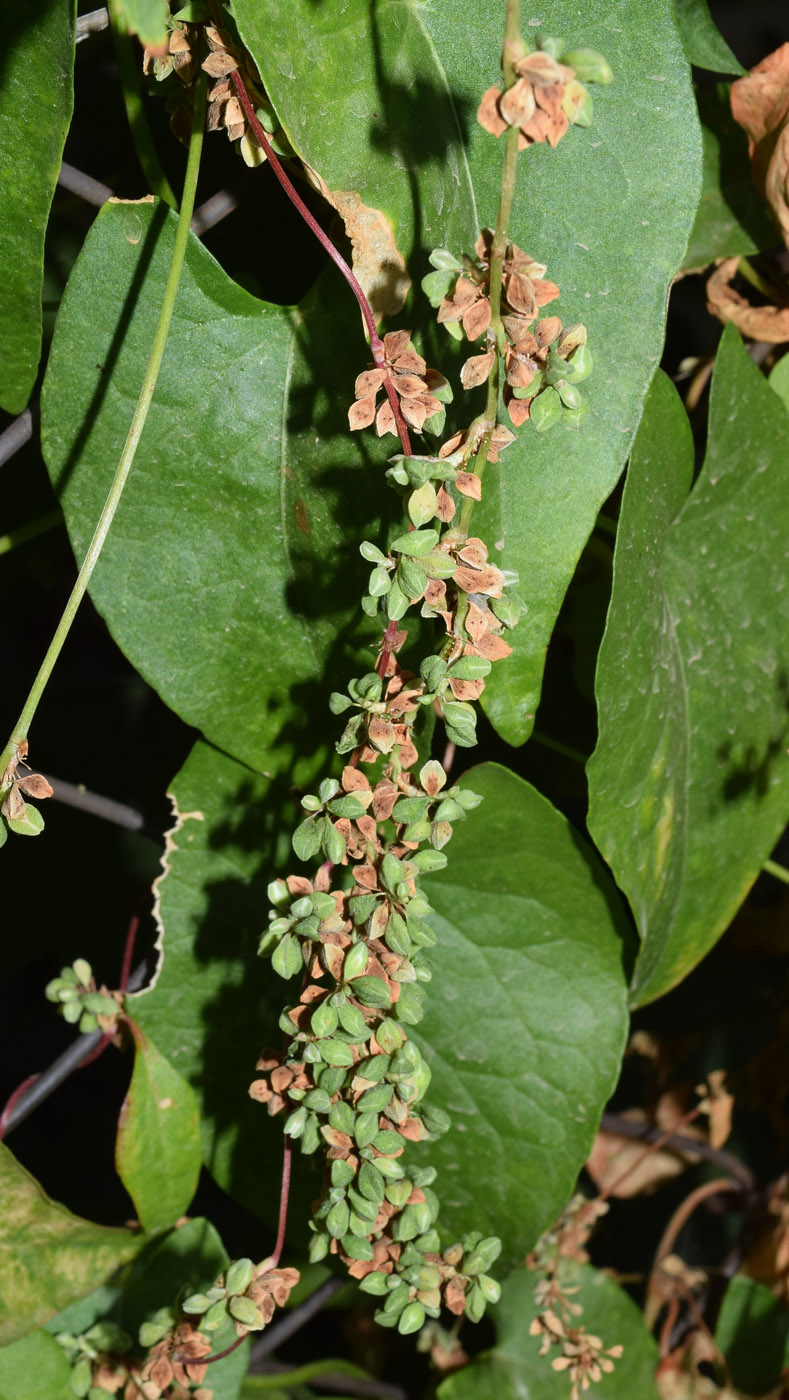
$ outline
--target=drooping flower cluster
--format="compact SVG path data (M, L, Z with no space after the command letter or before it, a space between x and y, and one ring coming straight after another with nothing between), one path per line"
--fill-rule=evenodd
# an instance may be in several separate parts
M213 23L197 23L180 19L177 14L168 21L167 53L163 54L154 49L144 49L143 72L163 84L173 133L187 145L189 138L188 102L198 69L202 69L210 80L206 126L208 131L225 130L248 166L253 167L264 163L266 155L253 132L231 80L231 73L238 71L256 110L257 116L278 154L293 154L273 109L263 90L260 78L247 51ZM210 12L206 4L205 13L206 19Z

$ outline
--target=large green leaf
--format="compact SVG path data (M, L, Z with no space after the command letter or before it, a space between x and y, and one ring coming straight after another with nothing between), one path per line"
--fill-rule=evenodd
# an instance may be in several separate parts
M258 1213L276 1214L276 1190L271 1194L271 1181L277 1179L282 1124L272 1122L247 1093L261 1048L282 1038L276 1022L287 993L268 962L257 960L257 942L268 912L266 885L277 873L275 849L287 863L286 870L299 865L288 849L293 809L287 793L289 778L261 778L204 743L198 743L171 786L181 826L171 835L165 874L158 884L158 914L162 927L162 966L154 988L134 998L130 1006L136 1021L152 1036L182 1077L192 1083L199 1097L204 1162L223 1187ZM269 1157L262 1190L261 1153Z
M135 1056L131 1083L122 1107L118 1128L115 1159L118 1172L135 1205L141 1223L145 1231L152 1232L171 1226L188 1209L197 1186L201 1162L198 1102L193 1089L173 1067L134 1021L128 1022L134 1040Z
M752 178L745 131L734 121L730 108L729 85L720 83L697 91L702 129L703 157L703 188L683 265L688 270L701 268L718 258L739 255L747 255L774 247L779 238L764 201Z
M166 24L168 13L168 7L164 0L119 0L130 31L139 35L142 44L154 46L162 44L167 38ZM172 11L176 11L181 7L175 4Z
M125 1230L108 1228L81 1219L51 1200L6 1147L0 1143L0 1197L4 1203L0 1223L0 1342L7 1343L40 1325L74 1299L96 1287L121 1264L135 1256L144 1239Z
M749 1395L764 1395L777 1384L789 1361L789 1309L765 1285L742 1275L734 1275L726 1289L715 1329L715 1341L725 1357L732 1384Z
M736 58L710 15L708 0L674 0L674 6L678 26L687 58L693 64L702 69L739 76L746 71Z
M622 965L624 912L614 887L590 847L546 799L528 784L497 764L484 764L468 772L468 785L486 799L454 832L447 868L426 882L439 941L431 956L434 969L425 1016L416 1035L434 1072L429 1097L452 1114L453 1129L428 1150L438 1169L443 1221L453 1230L472 1227L503 1237L505 1262L520 1261L565 1203L590 1149L601 1112L617 1079L626 1032L626 983Z
M743 349L737 330L726 328L713 375L706 460L690 497L693 457L690 429L677 393L662 374L655 379L631 461L620 518L611 604L597 670L599 742L589 765L590 830L630 902L643 943L632 984L636 1004L653 999L681 980L720 936L752 884L789 816L789 778L785 758L789 715L789 598L785 586L789 504L785 483L787 424L785 409Z
M69 1384L71 1369L64 1351L47 1332L36 1330L5 1347L0 1348L0 1400L73 1400L74 1393Z
M73 105L73 76L76 0L50 0L44 5L11 5L5 14L0 89L0 189L2 193L2 217L0 221L0 405L12 414L23 411L36 377L41 348L42 328L41 294L46 227Z
M497 1345L462 1370L446 1379L438 1389L439 1400L476 1400L485 1395L499 1400L566 1400L571 1390L567 1372L553 1371L551 1361L561 1353L556 1347L547 1356L539 1356L539 1337L529 1335L529 1327L538 1310L533 1300L533 1289L539 1275L519 1268L505 1282L499 1306L493 1311L497 1334ZM629 1296L606 1274L587 1265L577 1271L578 1291L572 1294L572 1301L581 1305L584 1313L572 1325L582 1324L587 1332L600 1337L605 1348L621 1345L625 1352L615 1363L613 1372L602 1377L589 1392L597 1400L656 1400L654 1375L659 1359L656 1343L645 1326L641 1312Z
M242 37L254 57L291 143L317 173L343 216L354 245L354 261L365 285L374 284L373 307L396 309L405 290L392 263L398 256L409 264L413 255L448 240L474 242L477 219L460 121L466 114L455 105L443 59L433 44L426 9L410 2L352 0L342 6L316 5L309 0L276 0L262 9L257 0L235 0L234 12ZM325 120L329 102L332 120Z
M346 298L307 318L264 304L234 284L196 240L191 240L159 383L126 490L93 581L92 595L122 650L169 704L216 743L256 767L265 767L272 743L300 733L311 694L306 687L331 657L339 684L345 685L364 570L351 540L367 527L377 531L376 482L368 442L348 438L344 404L352 397L353 371L344 376L337 343L355 345L363 362L366 354L355 306ZM154 331L174 238L175 218L164 207L105 205L89 234L64 295L42 397L42 443L77 555L81 557L92 534L129 425ZM365 619L367 638L377 635L375 625Z
M668 0L604 0L580 14L570 0L554 0L539 11L541 29L602 50L614 68L615 82L595 95L595 122L591 130L572 129L555 152L535 145L522 158L510 232L514 241L544 263L563 291L557 307L566 322L585 321L598 370L589 382L590 418L579 433L524 431L488 479L483 507L475 512L474 527L496 546L495 561L520 572L527 611L514 638L515 654L492 676L483 701L499 731L511 742L524 742L531 730L540 690L545 650L570 578L600 507L619 476L662 345L667 288L682 260L700 189L700 137L689 72ZM386 210L404 256L415 250L414 274L425 271L425 250L456 235L455 252L468 246L472 213L446 110L447 83L467 142L467 156L480 220L490 225L496 214L503 148L478 127L475 116L481 93L499 79L504 6L424 5L405 0L370 5L367 0L350 0L341 11L306 0L282 0L267 7L265 26L254 0L239 0L234 12L295 147L333 190L355 190L365 205ZM443 186L452 208L445 233L434 218L435 163L446 149ZM451 422L459 427L469 420L471 409L456 401ZM419 208L415 225L404 210Z

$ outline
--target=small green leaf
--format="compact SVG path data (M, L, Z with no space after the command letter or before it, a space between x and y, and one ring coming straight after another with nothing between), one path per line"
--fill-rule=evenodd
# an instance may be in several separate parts
M134 1203L143 1228L149 1232L167 1228L186 1212L196 1189L201 1163L198 1102L193 1089L161 1054L135 1021L129 1017L127 1022L134 1039L135 1057L131 1083L120 1113L115 1154L116 1168Z
M306 861L312 858L319 851L321 844L321 835L322 823L313 817L307 817L295 830L292 837L292 843L294 852L301 860Z

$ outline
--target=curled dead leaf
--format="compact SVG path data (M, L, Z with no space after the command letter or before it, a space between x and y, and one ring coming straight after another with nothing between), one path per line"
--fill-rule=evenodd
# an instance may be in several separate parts
M733 83L731 91L731 105L734 118L747 132L753 179L766 200L786 242L789 247L789 43L785 43L762 61L746 75Z
M760 307L752 306L745 297L730 285L738 270L739 257L732 257L721 260L707 282L707 306L709 311L724 323L731 320L744 335L756 340L776 344L789 340L789 307L764 306Z

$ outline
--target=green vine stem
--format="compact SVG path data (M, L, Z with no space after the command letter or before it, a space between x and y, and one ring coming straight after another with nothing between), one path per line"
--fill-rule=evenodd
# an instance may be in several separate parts
M193 213L205 122L206 98L206 78L202 74L196 85L188 156L183 193L172 257L153 345L132 421L116 472L92 539L70 597L12 734L0 757L0 775L4 775L18 758L41 698L66 639L103 547L122 496L152 401L166 345L185 257L191 219Z
M177 211L178 201L164 172L149 127L143 103L138 65L121 0L108 0L108 8L125 108L133 143L142 170L151 191Z

